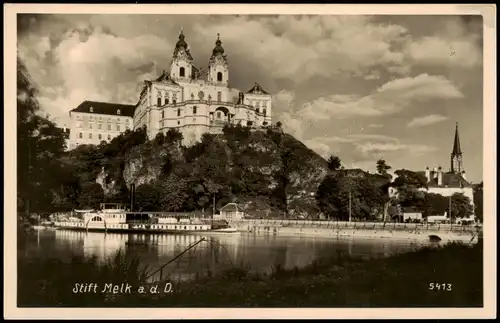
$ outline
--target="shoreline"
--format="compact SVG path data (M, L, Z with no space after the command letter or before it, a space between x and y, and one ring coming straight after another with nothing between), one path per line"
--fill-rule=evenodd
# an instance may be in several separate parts
M242 232L250 232L262 233L272 235L295 236L318 236L328 238L352 238L375 239L414 240L425 241L434 240L446 242L454 242L477 243L481 237L482 230L474 227L451 226L447 225L440 226L399 223L390 223L358 222L340 222L326 221L322 222L314 221L272 220L243 220L231 222L230 225Z

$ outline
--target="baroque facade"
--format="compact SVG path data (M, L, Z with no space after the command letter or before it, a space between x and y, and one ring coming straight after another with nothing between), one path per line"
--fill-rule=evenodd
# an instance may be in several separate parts
M153 139L159 133L165 133L172 128L179 130L183 135L186 144L200 139L203 133L220 134L225 125L240 125L255 128L266 127L272 125L272 96L256 82L246 93L230 87L230 76L227 56L218 35L208 63L208 70L199 69L193 65L193 59L182 29L172 55L169 72L164 71L156 80L145 80L137 105L126 105L102 102L86 101L70 112L70 132L69 149L73 149L82 144L98 144L102 141L108 141L128 129L137 129L146 125L149 139Z
M257 83L245 93L229 86L229 67L222 43L218 36L208 62L208 67L207 71L201 71L193 65L193 60L182 30L173 53L169 74L165 71L157 80L145 81L140 98L133 115L134 129L147 125L149 139L154 138L160 132L165 133L171 128L176 128L183 134L186 141L198 140L203 133L220 133L225 125L229 124L256 127L271 125L272 100L270 95Z

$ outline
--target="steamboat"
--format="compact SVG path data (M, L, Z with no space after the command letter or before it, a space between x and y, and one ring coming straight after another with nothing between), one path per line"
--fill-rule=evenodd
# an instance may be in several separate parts
M53 222L55 229L74 230L129 233L167 233L172 234L177 233L181 234L198 233L217 233L222 234L237 233L236 229L230 227L225 223L216 222L215 225L212 219L197 218L188 215L168 212L136 212L130 211L127 204L115 203L101 203L99 210L73 210L71 217L66 217L63 221L59 219Z

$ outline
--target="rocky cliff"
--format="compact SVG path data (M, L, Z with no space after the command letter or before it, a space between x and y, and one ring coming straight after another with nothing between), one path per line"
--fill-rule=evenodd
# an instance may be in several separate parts
M249 214L256 213L281 214L285 212L291 215L316 209L315 194L319 185L328 172L326 161L295 138L280 131L252 131L242 128L230 128L220 135L204 135L201 141L189 147L180 146L181 141L162 136L123 148L110 149L104 145L94 150L91 164L102 166L99 170L93 170L94 181L102 186L105 196L110 196L120 191L120 184L130 190L131 184L135 184L140 205L141 199L158 201L157 205L164 209L179 210L179 208L192 210L212 207L212 197L216 196L218 208L227 202L234 201L243 206ZM107 145L123 146L126 138L120 142L116 141Z

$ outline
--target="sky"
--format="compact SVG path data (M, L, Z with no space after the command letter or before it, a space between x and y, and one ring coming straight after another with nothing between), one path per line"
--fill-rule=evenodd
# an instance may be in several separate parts
M18 52L40 90L39 102L51 119L62 126L69 121L69 111L85 100L136 104L144 81L158 77L163 70L168 70L175 44L182 27L196 67L206 68L218 34L228 57L230 86L246 92L256 82L273 95L273 122L281 121L284 129L325 158L331 155L339 156L345 166L374 171L377 159L384 159L395 169L422 170L440 166L449 171L455 126L458 121L465 169L469 180L475 183L482 180L483 148L483 22L481 16L381 15L370 16L352 15L223 15L67 15L18 15Z

